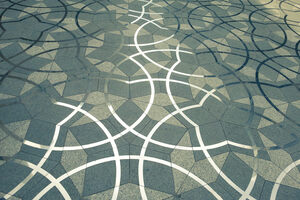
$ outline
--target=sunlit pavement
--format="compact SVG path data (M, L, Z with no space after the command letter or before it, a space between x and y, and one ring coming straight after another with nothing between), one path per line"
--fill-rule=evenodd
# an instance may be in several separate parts
M190 200L229 199L276 199L281 200L300 199L300 69L300 2L296 0L149 0L45 0L41 1L25 0L0 0L0 199L49 199L111 199L134 200L185 199Z

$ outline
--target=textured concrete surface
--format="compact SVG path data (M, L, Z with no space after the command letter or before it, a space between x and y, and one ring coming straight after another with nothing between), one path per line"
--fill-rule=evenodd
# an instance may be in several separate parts
M0 0L0 199L122 199L126 200L143 199L186 199L191 200L228 199L299 199L300 191L300 75L300 2L294 0L114 0Z

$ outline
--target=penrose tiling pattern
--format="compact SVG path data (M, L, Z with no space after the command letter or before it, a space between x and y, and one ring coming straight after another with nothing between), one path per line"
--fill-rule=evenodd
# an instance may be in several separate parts
M297 0L72 0L0 0L0 190L0 199L193 199L298 199L300 194L300 81L299 77L300 49L300 4Z

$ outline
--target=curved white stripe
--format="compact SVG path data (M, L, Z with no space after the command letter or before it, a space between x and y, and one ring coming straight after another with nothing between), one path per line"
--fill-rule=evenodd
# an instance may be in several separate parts
M257 178L257 174L256 171L258 166L258 162L256 160L254 163L254 167L253 169L251 178L247 187L244 194L239 198L239 200L243 200L243 199L247 200L247 195L251 193L253 189ZM254 149L254 157L257 157L258 152L257 149Z
M163 7L161 5L151 2L151 4L156 5L154 6ZM145 2L149 2L146 0L140 0L138 1Z
M137 17L137 19L130 23L133 24L142 18L142 17L145 13L145 7L146 7L153 1L151 0L150 1L146 3L146 4L142 6L142 11L139 17Z
M162 27L154 22L152 22L149 20L145 18L134 15L129 15L131 14L127 15L132 17L139 18L136 20L140 20L141 19L145 21L149 22L154 25L161 29L168 30L168 28Z
M213 93L217 90L214 89L210 91L208 91L200 87L193 84L187 83L182 81L171 79L168 80L171 82L178 83L180 84L187 85L194 88L199 89L199 90L204 92L207 93ZM148 80L146 79L136 79L138 80L128 81L124 81L125 83L132 84L143 82L145 82ZM153 81L166 81L166 79L162 78L153 78ZM212 95L212 96L221 102L223 101L217 96L213 94Z
M106 139L101 141L80 146L73 146L59 147L55 147L54 146L53 151L71 151L87 149L95 147L100 146L109 142L109 141L110 140ZM159 146L171 149L174 149L188 151L201 151L204 149L203 148L199 146L193 147L174 145L162 142L152 139L151 138L150 142ZM205 149L209 150L218 148L222 147L226 145L229 145L237 147L244 149L254 150L255 148L251 146L238 143L228 140L224 140L224 141L210 145L206 145ZM25 144L32 147L45 150L49 149L49 146L38 144L27 140L23 143ZM146 136L143 135L134 130L135 132L134 134L142 139L146 139ZM113 135L114 141L122 136L121 133L118 134L114 136ZM127 128L131 126L126 125L126 129Z
M276 198L279 187L283 179L289 172L291 170L297 166L300 165L300 159L296 161L287 166L280 174L277 178L274 185L271 193L271 197L270 200L275 200Z
M38 164L36 168L32 170L32 172L21 182L13 189L4 196L5 200L9 198L21 189L24 185L30 181L32 177L36 174L38 169L42 167L45 162L52 152L55 145L57 141L59 134L60 130L60 126L62 125L72 118L79 110L83 105L83 103L80 103L76 108L74 105L73 112L70 114L64 119L56 125L54 134L48 150L47 150L45 154Z
M101 141L93 143L83 145L75 146L54 147L52 151L69 151L86 149L96 147L105 144L109 142L109 138ZM151 138L150 142L159 146L165 147L166 148L182 150L189 151L199 151L203 150L203 148L199 146L194 147L180 146L169 144L152 139ZM205 149L214 149L227 145L235 146L240 148L252 150L255 149L254 147L247 145L234 142L229 140L225 140L225 141L210 145L205 146ZM146 136L143 135L134 130L133 127L127 125L122 123L126 129L120 133L119 133L112 137L115 141L116 140L124 135L128 130L133 131L134 134L139 137L146 140ZM49 149L49 146L39 144L26 140L25 139L24 144L25 144L32 147L40 149L45 149L45 150ZM160 124L162 124L169 119L175 115L179 113L179 111L177 110L173 112L164 117L160 122ZM191 109L200 107L201 105L197 104L195 105L188 106L180 109L182 111L190 110ZM67 106L65 105L60 105L63 106ZM122 121L121 118L120 121Z
M222 199L210 186L191 172L190 172L182 167L171 162L160 159L153 157L146 156L142 157L138 155L123 155L119 156L120 160L145 160L147 161L156 163L171 167L185 174L200 184L210 192L218 199ZM115 157L106 157L108 158L104 158L92 161L86 164L80 166L62 175L58 178L57 179L58 182L60 182L72 175L79 172L80 171L88 168L94 166L104 163L108 162L115 161ZM36 198L44 195L56 185L53 183L51 183L47 186L34 197L34 199L38 199Z
M161 13L149 12L144 12L144 14L148 14L157 15L161 15L165 13ZM128 11L136 13L141 13L143 12L129 9Z
M145 46L155 45L166 41L170 39L174 36L174 34L164 39L149 43L147 43L139 44L140 47ZM126 44L128 45L124 45L127 46L135 46L135 44Z
M82 113L96 123L103 131L106 135L110 142L116 159L116 175L115 188L114 190L112 199L114 200L117 199L118 194L119 190L120 183L121 179L121 164L120 162L118 149L116 144L112 136L107 128L96 118L91 114L84 110L80 108L77 109L77 110ZM74 109L76 109L76 107L66 103L58 102L55 104L60 105ZM37 199L41 198L43 196L38 196Z
M251 194L246 193L246 191L244 191L239 187L228 177L221 170L216 164L208 152L202 139L199 126L192 120L186 115L184 114L178 106L173 97L172 94L170 87L170 79L172 72L175 68L181 61L179 53L179 45L178 43L176 54L177 61L170 69L166 77L166 89L169 97L173 105L176 109L177 110L179 110L180 115L192 125L195 127L196 134L200 145L203 149L203 152L209 162L220 176L237 191L244 196L250 199L251 200L255 199L249 195ZM208 97L206 94L201 100L199 104L202 105Z
M58 182L56 178L48 172L42 168L41 168L34 164L30 162L22 160L17 159L13 161L19 164L30 168L34 170L35 170L46 178L52 183L53 183L58 190L62 195L65 198L63 199L71 200L71 198L68 193L65 189L61 184L62 183Z
M139 160L138 174L139 180L140 190L142 197L146 197L146 193L144 187L140 187L143 186L144 186L144 176L143 172L144 166L144 162L143 160ZM156 125L150 132L145 140L141 150L140 155L142 158L145 155L149 141L152 137L154 135L156 128L155 130ZM180 63L180 60L176 60L178 61L171 67L172 70L172 68ZM179 48L179 44L176 49L176 55L177 55ZM155 124L159 126L160 126L162 122L160 121L160 123ZM168 77L167 79L166 83L168 81ZM169 74L171 71L170 69Z
M143 54L157 52L163 52L165 51L174 52L177 50L173 49L155 49L151 50L143 51L143 53L137 53L130 56L125 55L127 54L118 53L120 54L127 58L125 58L118 63L118 65L122 64L123 63L129 59ZM205 75L200 75L192 74L181 72L174 70L173 73L174 73L185 76L194 77L203 78L204 76ZM148 57L151 61L150 62L158 67L167 71L169 71L169 68L166 67L152 60ZM192 52L187 51L183 50L179 50L179 51L184 53L193 54Z

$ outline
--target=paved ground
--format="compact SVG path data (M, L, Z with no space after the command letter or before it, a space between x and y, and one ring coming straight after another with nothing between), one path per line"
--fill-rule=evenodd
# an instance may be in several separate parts
M140 199L205 199L299 199L300 191L300 69L300 5L298 0L152 0L46 0L40 1L26 0L0 0L0 191L1 199L123 199L127 200Z

